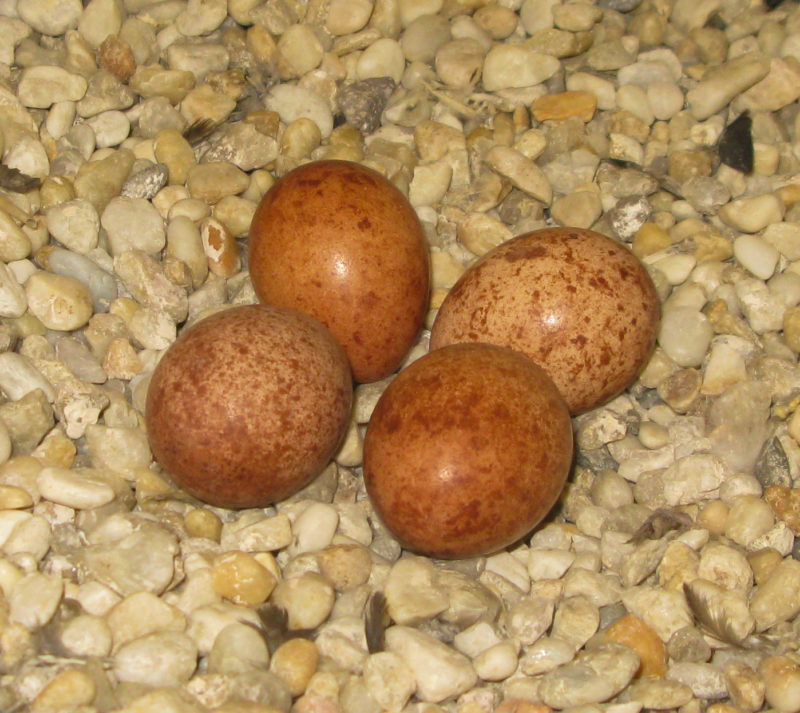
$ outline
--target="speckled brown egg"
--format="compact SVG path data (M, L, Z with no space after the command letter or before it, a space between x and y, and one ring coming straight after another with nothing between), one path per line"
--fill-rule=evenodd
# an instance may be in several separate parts
M147 395L145 419L152 453L164 470L189 493L212 505L235 508L258 507L283 499L302 488L325 468L341 440L349 419L352 395L350 370L342 348L321 323L297 311L273 306L249 305L225 309L185 329L160 360L152 376Z
M489 342L521 351L543 367L561 390L573 415L602 405L624 391L636 378L654 348L660 316L660 301L646 269L625 245L591 230L572 228L549 228L520 235L491 250L466 271L445 298L437 314L431 333L431 350L459 342Z
M402 545L420 553L443 558L468 557L492 553L522 538L544 518L557 500L570 470L572 454L572 432L569 412L561 394L544 371L524 355L509 349L487 344L459 344L428 353L400 372L382 395L370 419L365 436L363 466L366 487L376 512Z
M254 215L249 236L250 273L256 293L262 302L292 307L316 317L328 327L345 349L355 379L360 382L379 380L395 371L419 334L427 307L429 286L429 257L427 244L417 215L401 191L376 171L353 162L326 160L305 164L286 174L265 194Z

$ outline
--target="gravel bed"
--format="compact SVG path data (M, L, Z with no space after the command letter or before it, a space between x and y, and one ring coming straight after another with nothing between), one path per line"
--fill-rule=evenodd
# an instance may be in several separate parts
M721 713L800 710L800 330L800 5L749 0L307 0L0 0L0 710L9 712L246 713L288 712L637 713L642 709ZM247 232L256 204L276 179L306 160L353 159L381 171L408 195L430 239L433 287L427 327L448 290L475 258L514 235L553 224L590 228L622 240L648 266L664 306L657 350L636 383L614 402L574 419L577 461L559 507L525 544L485 558L441 562L406 553L374 517L360 472L364 428L388 380L357 386L353 420L337 459L306 490L270 508L236 511L203 506L172 485L153 462L141 416L149 375L183 326L225 306L256 302L247 271ZM408 360L427 352L426 330Z

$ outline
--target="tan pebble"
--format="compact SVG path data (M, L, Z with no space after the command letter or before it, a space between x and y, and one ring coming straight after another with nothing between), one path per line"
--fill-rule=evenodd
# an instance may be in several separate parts
M684 543L677 541L669 544L658 567L658 581L665 589L682 592L684 583L690 581L696 577L699 563L699 557L693 549Z
M177 129L162 129L155 136L153 149L156 159L167 166L169 171L169 185L182 185L186 182L190 169L197 164L194 151L189 143Z
M667 651L666 646L653 629L638 617L632 614L627 614L616 621L605 630L605 639L625 645L635 650L640 658L641 662L636 677L649 678L663 677L667 670Z
M123 380L130 380L142 371L142 365L138 355L128 339L124 338L115 338L108 346L102 365L109 378L115 378Z
M24 286L29 310L49 329L61 331L72 331L84 326L93 314L92 296L87 287L77 279L69 276L40 271L33 274L28 278Z
M743 713L738 707L727 703L713 703L706 708L706 713Z
M198 508L189 512L184 518L184 525L190 537L195 537L208 539L218 542L222 531L222 523L218 516L209 510L202 508Z
M776 192L786 208L788 208L800 200L800 184L792 183L776 190Z
M495 713L551 713L552 709L548 706L542 703L538 703L522 700L505 700L495 709Z
M127 325L135 312L141 309L141 305L134 299L127 297L121 297L112 301L109 307L109 313L116 316L120 317L125 323Z
M305 691L312 677L316 671L319 659L319 654L316 644L311 640L296 638L287 641L280 645L274 653L270 662L270 670L278 676L286 683L294 697L302 695Z
M0 510L13 510L27 508L33 506L33 500L29 492L23 488L9 485L0 485Z
M215 561L212 572L212 583L214 590L218 595L235 603L247 606L257 606L263 603L270 595L276 584L276 580L251 554L239 551L232 551L219 556Z
M66 669L58 674L41 690L31 704L31 713L45 713L70 710L89 705L94 700L96 693L96 684L90 675L84 671L75 668Z
M765 694L766 702L773 708L781 713L796 713L800 708L800 670L795 661L787 656L777 655L768 657L761 662L759 670L765 685Z
M223 223L213 218L206 218L201 224L200 230L203 247L208 260L209 270L214 274L223 277L231 277L239 271L241 264L239 246L234 237Z
M765 685L758 673L742 661L732 661L725 666L724 673L725 679L731 701L737 708L748 713L753 713L761 709L764 701Z
M284 713L284 709L273 706L268 704L251 701L239 700L230 700L213 709L215 713Z
M784 314L783 325L784 335L787 346L795 352L800 352L800 306L796 306L786 310ZM800 431L800 428L796 428L795 431Z
M318 671L313 674L308 682L305 695L310 695L329 699L334 701L338 699L340 687L338 679L335 673L331 671Z
M372 561L369 550L361 544L335 544L324 548L317 553L317 557L320 567L321 573L329 579L337 591L342 592L351 590L366 582L369 577L372 566Z
M557 120L564 120L577 115L585 123L591 121L597 108L597 96L589 91L566 91L559 93L542 96L534 101L531 106L531 111L536 121Z
M702 382L701 372L696 369L686 368L678 371L664 379L657 387L658 394L676 413L686 413L699 395Z
M257 206L256 202L245 199L239 196L226 196L214 205L212 213L213 217L221 222L234 237L243 237L247 236L251 222Z
M107 70L122 82L127 81L134 73L136 69L136 61L131 47L128 42L116 35L109 35L100 45L98 49L98 62L101 67Z
M792 531L796 535L800 535L800 489L791 489L787 487L779 485L773 485L766 489L764 493L764 498L771 507L776 516L785 523Z
M649 255L667 248L673 243L668 232L654 222L645 222L639 229L634 237L632 245L632 251L638 258L642 259Z
M249 184L249 179L246 173L232 164L217 162L210 162L203 164L198 164L191 167L188 172L186 184L191 196L205 200L211 204L215 203L226 195L237 195L246 189Z
M700 512L697 517L697 525L716 535L722 535L727 527L727 521L729 510L728 506L720 500L712 500L707 503Z
M77 452L77 448L71 439L59 431L54 431L43 440L31 454L40 460L46 465L57 466L68 468L72 467Z
M764 548L747 554L747 559L753 572L755 583L759 586L767 582L775 569L784 559L779 552L772 548Z

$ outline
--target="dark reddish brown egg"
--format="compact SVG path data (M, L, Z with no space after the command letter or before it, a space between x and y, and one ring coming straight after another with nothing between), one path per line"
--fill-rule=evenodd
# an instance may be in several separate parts
M261 302L291 307L310 314L325 324L344 347L357 382L377 381L395 371L419 334L427 308L429 285L429 258L427 244L417 215L401 191L376 171L352 162L326 160L305 164L283 176L264 196L254 216L249 235L249 269L255 290Z
M645 268L625 245L591 230L572 228L553 228L536 231L513 238L486 254L464 273L445 298L437 314L431 333L431 350L459 342L486 342L512 348L525 354L546 370L563 394L572 413L577 414L604 404L625 390L636 378L654 349L660 317L660 303L653 284Z
M150 445L155 459L187 492L208 503L224 507L260 507L284 498L299 490L323 470L340 443L349 419L352 396L351 374L343 350L322 323L294 310L271 306L251 305L225 309L185 329L163 356L155 370L148 389L145 418Z
M400 372L382 395L370 419L365 438L363 466L366 489L379 516L404 547L432 556L449 558L474 556L492 553L525 536L543 519L560 495L572 462L572 430L568 408L555 385L544 371L521 353L488 344L461 344L432 351Z

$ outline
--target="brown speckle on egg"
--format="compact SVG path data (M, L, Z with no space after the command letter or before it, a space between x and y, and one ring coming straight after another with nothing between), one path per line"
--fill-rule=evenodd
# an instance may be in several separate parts
M435 557L470 557L494 552L525 536L550 511L564 486L572 458L572 430L567 405L548 375L528 358L509 349L485 344L463 344L446 347L425 355L400 372L384 392L370 419L364 443L364 480L373 505L385 524L405 547Z
M528 233L509 240L483 256L456 283L440 307L431 332L431 349L462 342L486 342L512 348L526 354L545 370L561 390L572 413L581 413L611 400L631 384L645 364L654 348L660 316L660 302L646 269L625 245L593 231L574 228L551 228Z
M149 384L145 416L150 446L158 463L189 493L210 504L225 507L260 507L284 498L302 488L326 466L341 441L350 416L352 389L350 372L344 352L325 327L312 318L293 310L271 306L250 305L223 310L185 329L161 359Z

